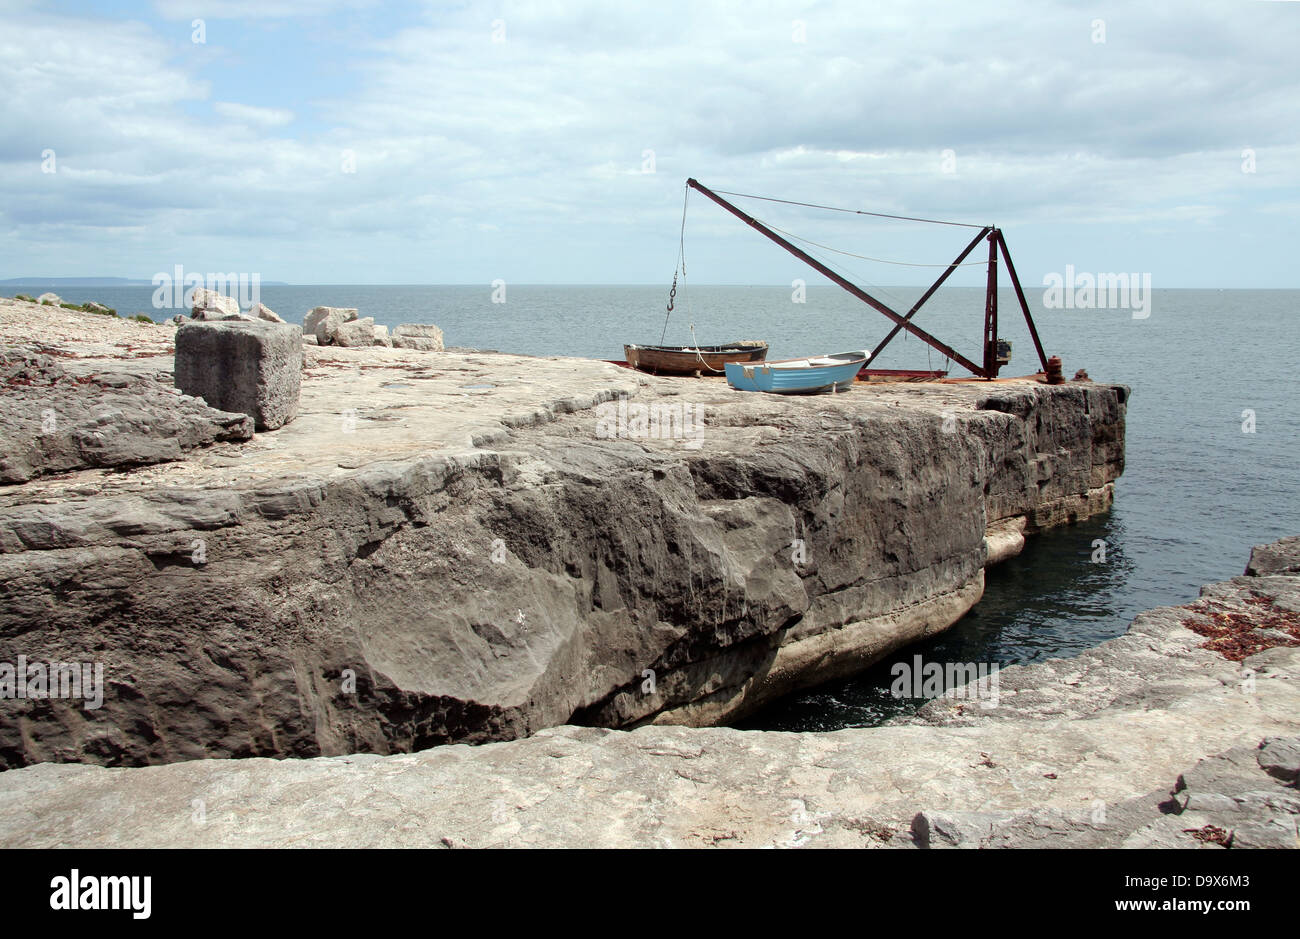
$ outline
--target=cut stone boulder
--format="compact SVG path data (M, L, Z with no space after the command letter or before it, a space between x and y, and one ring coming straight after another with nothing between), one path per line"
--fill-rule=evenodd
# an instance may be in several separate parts
M51 292L41 294L37 299L38 303L46 304L47 303L57 305L63 302L61 298L58 295Z
M403 324L394 328L392 336L392 346L399 348L413 349L423 351L444 351L443 331L438 327L431 324Z
M302 369L302 341L300 328L295 325L254 321L250 322L198 323L183 324L177 330L175 344L175 384L183 393L203 398L211 407L252 416L257 430L274 430L291 421L297 415Z
M302 329L305 334L312 334L316 336L318 344L326 345L333 341L334 334L343 323L357 320L357 308L338 308L322 306L318 306L305 315Z
M389 336L387 326L381 325L375 325L373 328L373 345L379 346L392 347L392 342Z
M241 312L236 299L206 288L195 288L192 299L192 318L199 321L250 321L253 317Z
M249 316L256 319L276 323L285 323L286 321L259 301L251 307L248 312Z
M335 331L332 338L333 344L344 347L367 347L375 345L375 326L373 318L367 317L341 324Z

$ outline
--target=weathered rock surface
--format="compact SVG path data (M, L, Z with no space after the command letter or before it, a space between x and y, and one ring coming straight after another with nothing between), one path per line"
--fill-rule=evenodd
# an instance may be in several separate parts
M1205 613L1205 602L1143 613L1126 634L1080 657L1004 669L999 705L969 720L954 695L932 706L953 720L920 719L877 728L801 734L649 725L626 731L566 726L543 730L526 739L475 747L456 745L393 756L357 755L301 760L201 760L131 770L48 763L0 773L0 847L378 846L510 846L1053 847L1295 847L1300 763L1300 647L1278 645L1236 664L1205 648L1205 639L1180 624ZM1300 575L1242 577L1205 588L1207 600L1300 610Z
M298 412L302 366L301 329L293 325L255 321L251 322L193 323L179 325L175 338L175 384L183 393L203 398L210 406L252 417L257 430L275 430L292 420Z
M993 464L990 490L988 494L990 524L1022 517L1029 531L1065 524L1107 509L1113 500L1113 480L1123 472L1126 401L1128 390L1122 386L1088 383L1057 385L1058 393L1046 399L1036 393L1033 385L994 386L980 406L1020 419L985 437Z
M141 382L121 371L105 370L84 374L71 373L54 358L17 347L0 352L0 483L20 483L40 475L94 467L124 468L182 459L185 451L220 441L245 440L253 434L252 422L242 415L210 408L202 400L185 396L154 382Z
M444 351L444 339L442 330L438 327L431 324L403 324L394 328L392 335L392 343L395 347L413 349L421 351Z
M375 345L375 324L373 318L365 317L340 324L333 330L330 339L334 344L343 347L363 348Z
M357 308L339 308L319 306L305 314L302 333L314 335L319 345L326 345L332 342L335 334L340 326L357 319Z
M951 625L981 596L990 525L1042 527L1105 508L1122 463L1123 387L1097 383L1049 387L1026 381L856 388L842 395L790 400L731 392L722 382L656 379L590 360L307 346L300 417L270 438L200 453L176 467L27 487L0 500L0 661L22 654L48 659L104 661L109 684L103 707L91 713L61 701L0 702L0 759L6 766L51 759L137 764L211 756L299 755L416 749L436 743L512 738L565 722L626 726L648 721L705 725L738 718L781 693L861 669L902 645Z
M1244 577L1204 587L1200 599L1183 607L1158 609L1140 615L1126 635L1073 658L1001 670L999 704L991 713L962 702L960 693L932 701L911 720L936 726L993 727L1008 721L1038 721L1052 729L1074 727L1074 721L1140 709L1157 709L1209 735L1209 725L1226 718L1199 710L1203 704L1228 695L1230 705L1242 701L1257 707L1253 733L1247 721L1234 745L1181 773L1174 784L1109 806L1102 799L1087 809L953 812L943 808L917 814L910 829L915 843L922 847L1299 847L1300 793L1295 790L1300 771L1300 713L1283 715L1284 703L1260 698L1259 681L1276 679L1286 684L1268 686L1300 691L1300 539L1293 537L1254 548ZM1241 642L1224 646L1213 623L1238 623L1237 632L1255 634L1245 648L1260 650L1240 659ZM1280 730L1291 736L1268 736ZM1206 749L1211 755L1222 743Z
M1300 536L1292 536L1267 545L1257 546L1252 552L1247 569L1247 575L1290 574L1300 573Z
M1090 808L950 813L941 811L920 812L911 820L910 841L899 839L898 847L985 849L990 848L1173 848L1177 849L1266 848L1300 849L1300 793L1293 782L1276 779L1267 771L1272 752L1296 750L1300 737L1268 737L1253 746L1238 746L1197 762L1170 786L1111 806L1100 801Z
M251 317L258 319L276 323L284 323L286 321L259 301L251 307L248 312Z
M56 357L65 364L74 360L95 359L97 368L106 367L106 363L132 360L145 356L171 355L172 334L155 328L155 324L137 322L128 318L109 317L85 311L23 302L15 299L0 297L0 348L30 349Z
M195 288L192 297L192 319L199 321L246 321L255 318L240 311L239 303L236 299L206 288Z
M64 301L56 294L52 292L47 292L40 295L37 299L37 303L46 304L59 305Z

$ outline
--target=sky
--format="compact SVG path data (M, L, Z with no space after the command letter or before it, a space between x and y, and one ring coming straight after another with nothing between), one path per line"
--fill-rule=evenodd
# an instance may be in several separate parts
M1217 2L686 2L343 2L339 0L161 0L133 3L0 1L0 277L151 276L175 270L256 273L262 280L309 284L664 283L671 281L679 249L686 178L720 189L839 207L1001 226L1026 288L1064 271L1146 273L1157 287L1300 287L1300 2L1240 0ZM876 261L815 250L862 284L924 284L940 270L880 262L944 265L969 241L971 231L736 199L747 212L813 242ZM685 254L691 283L774 284L816 275L694 192L685 210ZM952 283L981 283L982 265L961 270Z

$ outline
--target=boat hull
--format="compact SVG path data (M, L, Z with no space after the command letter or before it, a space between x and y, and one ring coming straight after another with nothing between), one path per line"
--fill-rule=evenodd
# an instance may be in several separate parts
M674 375L723 374L725 365L730 362L751 363L765 360L769 346L763 341L746 340L714 346L688 347L629 345L624 347L627 364L633 368L655 374Z
M867 359L866 353L853 352L806 358L749 364L741 363L728 363L725 369L728 382L732 388L742 391L756 391L778 394L813 394L850 388Z

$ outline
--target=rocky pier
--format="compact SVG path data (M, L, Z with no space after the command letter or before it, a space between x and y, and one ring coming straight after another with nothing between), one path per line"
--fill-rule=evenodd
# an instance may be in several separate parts
M860 670L901 646L950 626L981 598L984 565L1018 552L1027 533L1106 510L1122 467L1126 388L1092 381L1050 386L1032 380L855 387L847 393L799 399L733 392L720 380L658 379L595 360L519 356L426 348L303 343L297 416L274 431L255 431L251 417L217 410L173 386L174 325L139 323L13 301L0 301L0 337L6 345L0 503L0 661L95 662L105 669L103 704L92 711L71 699L0 699L0 766L76 762L134 766L205 758L414 752L438 744L514 740L553 726L723 725L788 692ZM357 312L319 308L306 318L342 330Z

